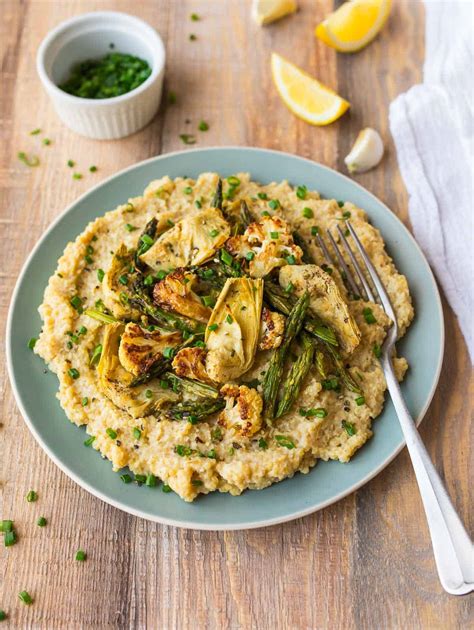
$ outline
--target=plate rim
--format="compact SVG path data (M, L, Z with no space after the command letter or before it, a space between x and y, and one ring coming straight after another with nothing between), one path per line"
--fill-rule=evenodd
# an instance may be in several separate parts
M59 469L82 488L97 498L128 514L142 518L149 521L180 528L207 531L236 531L261 528L288 522L310 515L340 501L366 484L377 475L393 461L406 445L404 438L398 448L362 479L331 498L312 506L284 516L280 516L255 522L251 521L237 524L213 525L190 521L177 521L170 518L153 515L125 505L101 492L72 472L44 442L25 409L17 388L13 372L12 339L12 324L14 307L25 275L30 263L50 233L73 208L98 189L129 172L151 162L160 161L173 156L198 152L210 152L226 150L249 151L257 153L269 153L288 158L294 158L307 162L344 179L380 204L399 224L409 238L413 247L418 251L432 282L440 319L440 349L435 377L426 401L415 420L417 426L421 423L432 401L439 382L445 352L445 321L441 298L434 274L421 248L408 228L392 210L374 194L346 175L319 162L292 153L261 147L240 145L225 145L174 151L154 156L128 166L96 184L74 200L59 214L43 232L27 257L23 264L10 299L6 327L6 354L7 372L16 403L29 430L41 448Z

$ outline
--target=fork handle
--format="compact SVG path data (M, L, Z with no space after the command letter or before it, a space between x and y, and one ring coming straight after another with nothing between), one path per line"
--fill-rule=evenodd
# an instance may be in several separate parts
M402 428L418 484L426 515L439 577L443 587L449 594L460 595L474 591L474 552L473 545L456 511L422 441L407 407L394 371L392 360L385 351L382 361L388 389Z

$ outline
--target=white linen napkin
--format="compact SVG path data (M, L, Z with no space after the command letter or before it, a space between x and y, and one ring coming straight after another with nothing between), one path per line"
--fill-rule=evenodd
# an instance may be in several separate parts
M474 277L473 236L474 193L473 152L474 122L473 118L474 68L473 43L474 2L425 0L426 24L426 47L423 82L400 95L391 103L389 112L390 128L395 142L400 170L409 194L409 214L415 236L425 253L457 317L468 347L472 363L474 363L474 316L473 281Z

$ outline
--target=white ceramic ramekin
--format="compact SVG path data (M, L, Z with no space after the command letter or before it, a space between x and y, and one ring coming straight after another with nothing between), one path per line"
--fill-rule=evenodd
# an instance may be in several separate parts
M129 135L143 127L153 118L160 104L165 65L165 50L161 38L153 28L140 19L124 13L108 11L83 14L63 22L49 33L40 45L37 55L37 72L59 116L67 126L81 135L96 139L115 139ZM102 57L112 51L132 54L147 61L152 69L152 73L144 83L130 93L107 99L87 99L73 96L56 87L67 78L72 66L87 59Z

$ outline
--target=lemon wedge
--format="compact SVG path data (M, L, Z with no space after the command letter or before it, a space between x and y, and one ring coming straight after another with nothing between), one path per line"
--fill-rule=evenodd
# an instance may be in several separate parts
M350 152L344 160L350 173L364 172L376 166L382 158L384 151L384 146L381 137L377 131L371 128L365 128L359 134Z
M390 13L392 0L349 0L316 27L315 33L318 38L328 45L341 52L354 52L360 50L376 37L384 25Z
M342 98L332 90L325 86L305 72L276 53L273 52L271 62L273 79L281 97L289 109L298 117L313 125L326 125L336 120L350 107L350 103Z
M255 21L260 25L266 25L296 11L297 9L297 4L296 0L253 0L252 9L252 15Z

